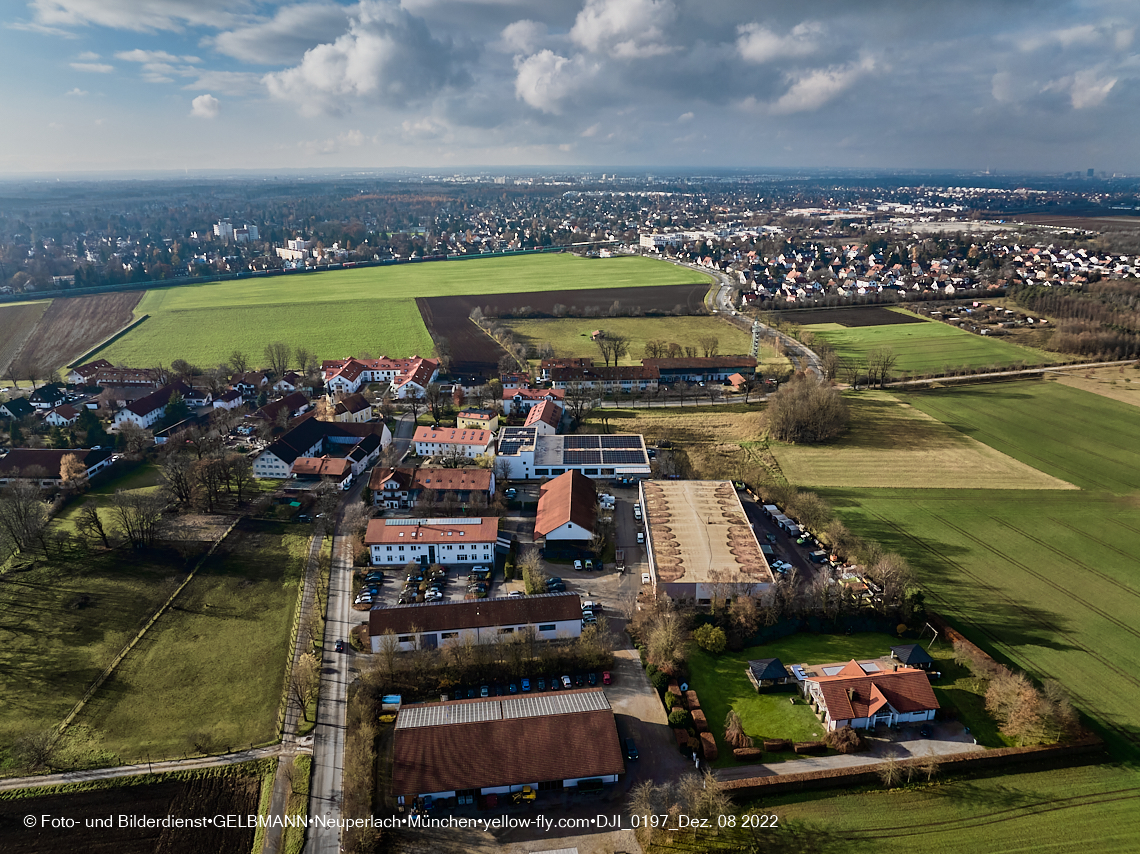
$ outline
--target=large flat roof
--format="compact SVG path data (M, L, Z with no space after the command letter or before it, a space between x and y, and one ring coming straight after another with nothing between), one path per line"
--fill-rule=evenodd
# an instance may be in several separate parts
M740 584L772 584L773 576L733 485L727 481L667 481L644 481L641 485L645 505L644 509L657 582L689 584L725 583Z

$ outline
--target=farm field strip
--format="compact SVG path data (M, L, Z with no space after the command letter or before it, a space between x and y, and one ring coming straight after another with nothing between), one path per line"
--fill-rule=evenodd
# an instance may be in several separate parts
M555 254L547 255L355 269L197 285L148 291L136 308L135 315L150 314L150 319L99 354L103 358L140 364L168 363L178 357L206 367L225 360L236 347L257 360L267 343L278 340L309 348L321 358L338 358L365 351L393 356L429 355L433 342L414 300L463 294L476 301L479 295L526 293L542 287L542 296L563 291L641 289L684 284L706 291L708 277L661 261L639 258L588 259ZM462 361L462 342L452 346L457 361ZM469 307L460 318L466 323Z
M1140 406L1140 372L1127 368L1127 376L1122 368L1106 368L1091 371L1087 374L1070 371L1056 371L1057 382L1068 387L1078 389L1100 395L1133 406ZM1124 374L1124 382L1119 381Z
M1129 406L1052 383L1042 385L1038 382L1006 384L967 391L945 389L935 393L918 392L906 396L914 405L946 423L1017 459L1021 459L1048 473L1057 473L1078 486L1128 493L1140 488L1140 477L1124 479L1117 475L1140 472L1140 436ZM1099 417L1091 420L1076 413L1094 409ZM1126 436L1134 436L1137 441L1126 444L1117 444ZM1082 437L1079 443L1072 440L1077 434Z
M51 304L51 300L0 306L0 374L4 374L4 380L9 379L6 375L9 365L18 354Z

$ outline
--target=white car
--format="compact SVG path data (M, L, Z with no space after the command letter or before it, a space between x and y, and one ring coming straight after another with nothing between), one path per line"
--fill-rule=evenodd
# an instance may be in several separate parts
M583 569L583 562L580 560L575 560L573 566L575 570L580 571Z
M641 579L643 584L650 584L652 581L650 573L642 573Z

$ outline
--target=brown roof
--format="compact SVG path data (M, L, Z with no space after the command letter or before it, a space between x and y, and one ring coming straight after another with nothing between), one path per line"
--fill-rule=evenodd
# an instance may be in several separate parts
M185 398L193 394L192 389L182 382L178 381L167 385L129 404L126 409L135 415L144 416L155 410L166 407L173 394L177 393Z
M53 410L56 414L66 419L70 420L78 417L79 413L75 408L68 404L62 404Z
M291 474L298 475L329 477L341 479L351 472L351 460L344 458L331 458L327 456L321 457L300 457L295 460L291 469Z
M422 632L433 632L505 626L515 626L582 619L581 601L577 593L562 592L521 597L507 597L375 607L369 613L369 636L376 637L390 629L397 634L407 634L415 628Z
M371 471L368 488L375 492L384 490L386 482L393 480L398 481L400 490L407 490L414 479L414 470L406 467L392 468L386 468L376 467Z
M659 378L659 369L655 366L647 364L639 366L603 366L581 367L557 367L550 369L551 382L596 381L649 380Z
M493 435L490 431L475 429L445 428L435 429L425 426L416 428L413 441L418 443L422 442L461 445L471 445L483 447L491 443Z
M89 377L95 374L99 371L105 369L113 368L113 364L105 359L100 359L77 367L72 370L85 378Z
M899 713L906 713L940 708L925 671L911 668L902 668L896 671L865 673L856 660L852 660L835 676L808 677L807 681L819 683L831 720L846 720L871 717L888 704Z
M496 540L499 519L495 517L474 517L462 520L464 524L455 524L449 519L420 519L416 525L388 525L387 522L396 520L374 519L369 522L365 537L365 545L384 544L480 542L492 542Z
M497 413L493 410L479 409L464 409L459 412L457 417L464 419L491 422L497 417Z
M597 502L596 488L592 480L576 470L572 470L555 478L542 486L537 508L535 534L543 537L568 522L573 522L592 534L596 520Z
M367 410L371 413L371 405L363 395L359 393L353 393L342 398L336 405L335 410L336 414L340 415L345 413L354 414L361 411Z
M490 491L492 473L491 469L475 468L421 468L401 467L395 468L374 468L368 486L374 491L384 491L386 481L397 480L400 490L471 491Z
M530 717L400 728L395 731L393 790L397 795L411 795L623 774L625 770L613 709L600 709ZM502 702L497 698L463 701L467 704ZM577 692L564 692L564 697Z
M260 418L273 423L282 411L288 412L289 416L306 406L309 401L303 392L295 391L278 400L268 403L254 413L254 417Z
M560 406L552 401L543 401L529 410L524 426L533 426L541 422L557 429L562 420L563 410Z

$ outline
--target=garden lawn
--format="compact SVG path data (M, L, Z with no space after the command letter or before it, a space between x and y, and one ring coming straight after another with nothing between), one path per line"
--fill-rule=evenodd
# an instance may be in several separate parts
M999 369L1060 361L1060 356L988 337L975 335L936 321L861 327L843 327L835 323L806 325L803 329L828 342L844 359L852 359L865 366L867 354L876 349L889 348L898 358L892 372L896 377L907 374L943 374L959 368Z
M103 746L124 761L236 750L273 740L289 656L289 636L307 555L308 538L295 527L282 523L244 520L97 694L78 720L100 738Z
M504 325L513 330L518 341L537 348L549 343L558 358L583 357L593 358L597 364L603 364L598 346L591 336L594 331L600 329L612 335L622 335L629 338L629 352L618 363L624 365L641 365L647 340L659 340L698 347L700 337L716 337L719 341L719 354L724 355L737 355L750 353L751 335L734 324L715 316L669 317L528 319L504 321ZM761 355L762 373L779 373L787 370L791 364L785 356L778 355L769 344L765 344Z
M78 556L49 563L39 560L34 570L23 572L10 571L0 578L0 627L4 641L0 646L0 692L5 700L0 706L0 771L9 769L8 750L19 736L57 725L115 656L176 587L183 575L185 563L175 553L159 552L139 556L124 550L110 553Z
M947 425L889 392L865 390L845 395L851 411L850 429L838 439L822 445L770 443L769 447L789 483L807 487L923 487L1009 489L1076 489L1072 484L1042 472Z
M644 258L583 259L566 253L375 267L222 282L148 291L135 310L136 316L151 315L143 324L91 357L138 365L165 363L181 358L205 367L226 361L235 348L244 351L257 365L267 344L279 340L311 349L322 360L367 352L395 357L430 354L433 344L414 301L416 297L670 285L690 283L702 275L661 261Z
M156 464L152 462L137 464L119 461L110 469L97 475L89 491L73 498L61 512L56 515L53 524L77 534L76 522L83 506L89 499L94 500L98 507L98 512L109 534L115 527L111 509L112 499L117 490L147 492L158 490L161 482L159 470Z
M786 638L736 652L727 652L715 657L693 644L690 651L689 662L692 684L717 743L719 757L713 766L724 767L736 765L731 749L723 740L725 718L730 708L735 710L741 718L746 734L757 740L786 738L796 742L821 740L825 732L824 726L793 688L758 694L746 674L748 660L776 657L787 666L794 664L817 664L889 656L890 647L899 641L891 636L874 633L860 633L849 635L820 635L801 632ZM774 754L765 754L764 761L778 761L784 757ZM789 698L797 698L796 705L789 704Z

